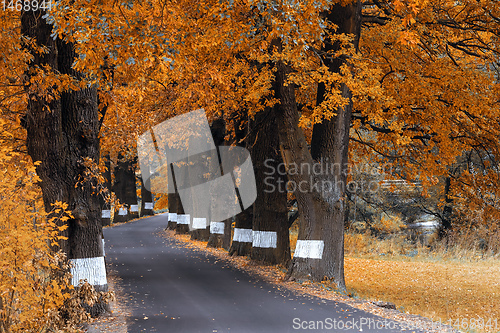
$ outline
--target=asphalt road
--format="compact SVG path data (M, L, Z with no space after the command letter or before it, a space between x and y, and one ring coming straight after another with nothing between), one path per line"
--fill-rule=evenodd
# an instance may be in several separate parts
M167 225L166 215L158 215L153 217L105 229L104 234L106 242L106 259L109 268L115 271L122 279L120 283L133 314L128 320L128 332L233 332L238 333L273 332L408 332L405 327L341 303L297 295L288 291L284 291L236 269L229 264L214 257L195 250L184 248L180 242L158 235Z

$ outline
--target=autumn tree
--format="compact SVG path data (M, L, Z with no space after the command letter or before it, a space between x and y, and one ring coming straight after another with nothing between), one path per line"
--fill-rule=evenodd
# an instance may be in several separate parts
M498 56L498 8L490 1L479 2L471 1L460 2L446 1L438 3L383 1L364 8L364 24L360 51L368 61L359 60L358 67L368 71L375 80L365 96L355 96L354 144L353 149L358 154L370 154L382 161L389 161L402 171L400 176L411 181L418 180L424 184L424 188L437 185L441 188L440 203L434 213L441 218L443 228L460 227L460 220L469 221L468 225L491 225L498 213L496 183L498 176L498 120L498 74L496 67ZM362 135L365 130L372 132L372 136Z
M253 239L252 234L254 205L251 205L242 211L234 217L234 228L232 240L229 252L230 255L244 256L251 255ZM244 110L239 110L233 113L235 114L226 121L233 132L232 139L229 143L230 146L250 147L248 146L252 145L248 143L249 139L249 127L248 116Z
M274 130L278 125L276 107L271 107L258 113L253 121L249 122L248 147L251 153L254 169L258 194L253 206L252 230L253 230L251 258L255 260L271 264L288 264L290 257L289 225L288 221L286 177L283 173L283 161L281 157L278 132Z
M99 192L99 199L101 207L101 218L103 226L110 225L111 221L111 166L110 155L104 157L104 170L102 173L102 180L101 187Z
M149 168L145 169L147 170L141 170L140 184L141 186L141 207L140 211L141 217L144 216L149 216L154 214L153 210L154 208L153 195L150 190L149 177L148 177L145 181L143 176L141 175L144 173L146 174L150 172Z
M207 245L209 247L221 247L229 250L231 244L232 218L229 218L223 221L210 221L210 234ZM216 147L222 146L227 144L226 137L226 123L222 116L214 120L210 126L212 136ZM209 168L211 172L216 172L215 170L222 168L221 162L213 151L210 160L210 164ZM214 194L211 199L212 204L215 204L217 198Z
M99 163L99 116L97 104L97 91L95 85L88 81L83 73L76 70L73 65L78 56L74 43L62 37L53 38L53 26L44 18L45 12L41 10L22 11L21 18L21 33L26 39L24 46L30 54L29 65L25 73L24 86L27 96L27 107L23 122L27 132L26 148L33 161L41 161L36 170L39 177L46 211L50 212L55 202L65 202L73 217L64 223L68 226L63 235L68 238L60 244L72 264L73 283L76 287L81 279L85 279L98 290L107 290L107 285L101 236L101 211L94 180L88 177L87 171L93 163ZM95 308L96 313L103 310Z
M125 156L120 154L114 171L114 178L113 191L116 195L121 205L115 213L115 222L125 222L132 219L137 218L139 213L136 186L136 182L134 162Z

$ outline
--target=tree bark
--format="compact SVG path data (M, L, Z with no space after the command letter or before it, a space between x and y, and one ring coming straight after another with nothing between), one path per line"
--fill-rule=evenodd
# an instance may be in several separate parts
M452 225L453 203L453 199L451 196L451 177L447 176L445 180L445 186L444 191L445 199L445 203L442 216L441 223L438 230L438 239L443 240L446 236L452 229Z
M210 235L208 240L207 247L223 248L229 250L231 242L231 228L232 218L221 221L213 221L210 218ZM218 118L212 122L211 126L210 126L213 139L217 148L225 144L226 126L224 119ZM210 161L210 171L215 172L215 168L221 169L221 163L219 163L219 157L217 156L217 152L212 152L213 154ZM212 198L214 203L217 199L215 194ZM222 222L223 226L222 231L220 227Z
M285 163L291 167L293 162L302 172L289 173L289 179L297 186L308 184L295 192L302 221L299 228L298 243L292 263L289 269L288 276L292 278L309 278L316 281L331 279L340 290L345 290L343 244L347 175L346 171L350 121L351 121L352 103L338 109L336 116L318 126L313 133L312 152L309 153L304 136L298 125L299 116L297 110L293 85L285 85L286 77L291 70L284 64L278 62L277 67L275 91L280 101L280 137ZM334 5L326 15L328 19L339 27L336 33L358 33L359 4L351 4L346 6ZM325 57L326 63L333 72L339 66L339 62ZM324 52L334 50L336 46L328 38L325 42ZM350 100L351 94L347 87L342 86L342 96ZM318 102L323 101L325 90L320 86L318 90ZM302 164L310 166L302 170ZM320 159L315 163L313 156Z
M190 236L192 240L208 241L210 234L209 224L210 218L210 212L200 209L206 198L200 199L196 194L196 187L192 186L190 190L192 194L191 198L193 210L191 218ZM202 169L203 170L207 170L202 166L208 166L210 161L205 158L201 158L198 156L193 157L191 156L187 159L193 166L188 170L190 181L193 184L203 183L205 181ZM210 152L206 152L203 156L208 157L209 156L218 160L217 154L217 150L213 150ZM205 228L199 228L197 221L201 221Z
M277 127L276 108L269 108L257 114L254 121L250 125L250 133L248 142L254 168L258 196L253 205L253 238L251 258L258 261L269 264L287 264L290 260L290 248L287 203L286 176L278 171L282 160L279 147L279 136L275 128Z
M234 217L234 227L232 241L229 251L230 255L246 256L251 254L252 242L252 233L253 211L253 204ZM234 142L228 144L238 145L243 147L247 147L248 131L249 131L248 120L241 116L234 125L235 135Z
M140 216L149 216L154 215L153 206L154 208L153 196L150 190L149 191L150 185L150 181L149 174L150 170L148 165L145 170L140 171L148 175L140 176L141 192L141 203ZM144 183L144 178L146 180Z
M51 36L52 28L42 17L46 13L42 11L23 11L21 15L21 33L25 36L33 39L37 46L44 46L48 52L41 54L31 49L29 45L24 46L31 52L33 58L26 73L25 89L29 97L26 112L25 122L27 133L27 150L33 161L42 162L37 168L37 173L41 180L40 184L46 211L50 212L57 201L66 202L74 217L63 223L69 227L63 233L67 240L61 242L60 246L72 264L71 271L73 275L72 285L77 286L81 280L85 279L99 291L107 291L107 283L103 252L101 214L98 195L94 189L95 180L85 178L86 161L99 162L99 127L97 91L95 86L76 91L64 92L59 98L52 90L46 91L48 95L41 94L35 82L30 81L35 69L45 66L51 70L44 69L50 77L56 72L70 75L78 80L83 80L83 75L71 67L77 56L74 45ZM88 310L94 316L102 313L107 309L104 304L100 303Z
M111 207L109 202L107 199L110 193L111 189L111 173L110 156L106 154L105 159L105 167L106 169L103 175L104 180L103 189L104 192L99 195L100 204L101 208L101 218L103 226L107 226L111 224Z
M135 172L131 161L124 160L124 157L120 154L114 171L115 177L115 183L113 187L113 190L123 207L118 209L115 212L115 217L114 222L125 222L138 217L138 204L136 188L136 181Z
M168 193L168 211L169 213L167 229L170 230L176 230L177 224L177 218L174 219L171 214L182 214L184 213L180 206L181 205L180 200L179 194L177 193Z
M252 231L253 209L253 204L235 217L235 224L233 238L231 246L229 252L230 255L245 256L251 254L252 244Z

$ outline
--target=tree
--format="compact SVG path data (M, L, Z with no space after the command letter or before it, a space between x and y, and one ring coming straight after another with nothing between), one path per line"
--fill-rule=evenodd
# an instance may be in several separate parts
M306 196L296 190L295 194L303 220L299 230L299 239L310 247L318 241L322 241L324 246L320 260L311 256L312 249L306 250L307 254L297 253L288 274L290 276L311 276L315 280L332 279L340 289L345 289L343 266L343 233L347 202L346 194L349 132L352 112L351 92L346 85L341 84L342 98L347 99L347 104L338 108L335 116L330 119L325 119L314 125L310 154L303 146L304 140L296 128L293 133L288 127L298 125L298 115L293 115L293 122L286 123L283 119L280 130L284 147L285 160L289 163L299 161L300 168L306 163L310 170L303 175L290 177L298 183L310 181L306 178L312 177L321 183L321 190L315 193L311 191ZM356 3L344 5L333 5L325 14L327 22L336 26L335 33L358 35L359 7ZM292 88L285 86L287 72L284 64L278 64L277 92L280 97L284 117L289 117L290 113L296 113L297 109L293 104L294 93ZM341 50L340 41L335 39L332 30L321 48L324 53L322 59L330 72L339 73L346 61L341 58L335 58L335 53ZM327 88L325 83L319 83L318 88L317 106L328 102ZM318 174L312 169L315 162L321 166L333 165L333 170Z
M104 165L105 169L102 175L103 179L99 193L99 198L101 209L101 218L103 226L110 225L111 221L111 202L110 204L111 199L110 194L111 196L111 166L109 154L103 158L104 160Z
M124 156L120 154L114 170L114 179L113 190L120 202L121 207L117 207L117 211L115 213L115 222L125 222L138 217L138 203L136 189L136 183L135 172L133 167L133 163Z
M141 210L140 208L141 214L140 212L141 217L143 216L147 216L154 215L153 209L154 209L153 195L149 189L148 190L149 186L148 184L149 180L148 178L145 182L143 177L141 175L140 179L141 189ZM141 169L141 173L144 172L148 172L149 170L142 171Z
M27 38L25 45L31 56L28 69L25 74L24 87L28 97L26 113L23 120L27 133L26 148L33 161L40 161L36 171L41 180L40 184L46 211L51 213L52 205L58 202L65 202L73 217L63 223L69 227L62 233L68 239L61 242L60 246L72 263L73 285L77 286L81 279L85 279L98 290L107 291L107 284L103 253L102 240L101 210L93 179L87 177L86 172L93 163L99 163L99 123L96 86L87 82L84 74L75 70L73 64L78 57L73 43L63 39L52 37L52 27L43 17L45 11L23 11L21 15L21 34ZM92 308L94 314L102 312L103 306Z
M168 224L167 228L171 230L176 230L177 224L177 218L178 214L184 214L184 212L182 208L182 203L180 202L180 198L178 194L179 193L169 193L168 196L168 209L169 213L168 218Z
M248 147L251 153L255 174L257 190L258 195L253 205L253 217L252 224L253 234L251 254L252 259L271 264L282 264L287 265L290 260L290 245L287 200L286 178L281 169L283 165L280 151L278 131L274 131L278 124L276 107L270 107L256 115L255 120L249 123Z
M207 245L209 247L221 247L229 250L231 243L231 229L232 219L230 218L223 221L214 221L210 220L210 236ZM226 128L226 124L223 118L221 117L214 120L210 126L212 136L216 147L221 146L225 144ZM212 150L212 155L210 158L210 164L209 169L212 174L223 167L219 160L218 153ZM217 198L214 194L211 199L214 205L217 199Z
M427 3L417 1L410 3L382 1L364 9L364 25L360 51L371 64L360 59L357 66L370 73L374 80L370 89L362 88L366 95L353 97L356 111L354 119L353 151L371 155L394 164L402 171L402 176L411 181L420 180L426 188L437 185L441 187L440 204L435 214L441 217L444 227L451 228L451 215L455 224L459 227L459 215L475 225L489 224L498 218L497 194L494 184L498 178L498 144L496 139L499 129L496 118L499 110L496 90L498 79L496 67L498 56L498 9L491 0L479 3L475 1ZM371 131L374 135L369 137L362 135L363 130ZM480 164L484 172L474 172ZM462 164L466 160L475 162Z

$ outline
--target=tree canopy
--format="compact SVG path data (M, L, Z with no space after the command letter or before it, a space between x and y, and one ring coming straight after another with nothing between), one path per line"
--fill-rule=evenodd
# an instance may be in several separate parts
M351 161L355 162L359 156L394 165L398 173L387 176L422 182L424 188L441 184L440 207L450 206L469 223L497 226L500 210L498 199L499 155L499 89L498 76L500 9L495 1L428 1L422 0L357 2L348 0L322 1L215 1L155 0L143 2L125 1L60 0L42 16L53 27L52 36L73 44L78 56L71 69L84 75L78 78L45 65L26 67L36 54L42 57L49 52L30 37L21 35L20 12L13 10L0 11L2 26L0 41L0 103L2 119L12 125L12 131L0 134L18 143L17 150L24 151L23 119L30 92L48 100L57 99L62 93L96 86L98 91L101 151L116 156L123 146L134 154L137 136L156 124L178 114L201 108L205 109L210 119L224 118L229 135L267 107L285 106L284 96L277 93L277 82L287 89L293 89L291 102L297 109L298 124L311 144L315 124L339 119L342 110L352 107L352 118L346 118L350 140L349 151ZM353 9L358 30L343 31L340 23L343 7ZM24 90L28 73L30 91ZM325 91L318 99L318 87Z

